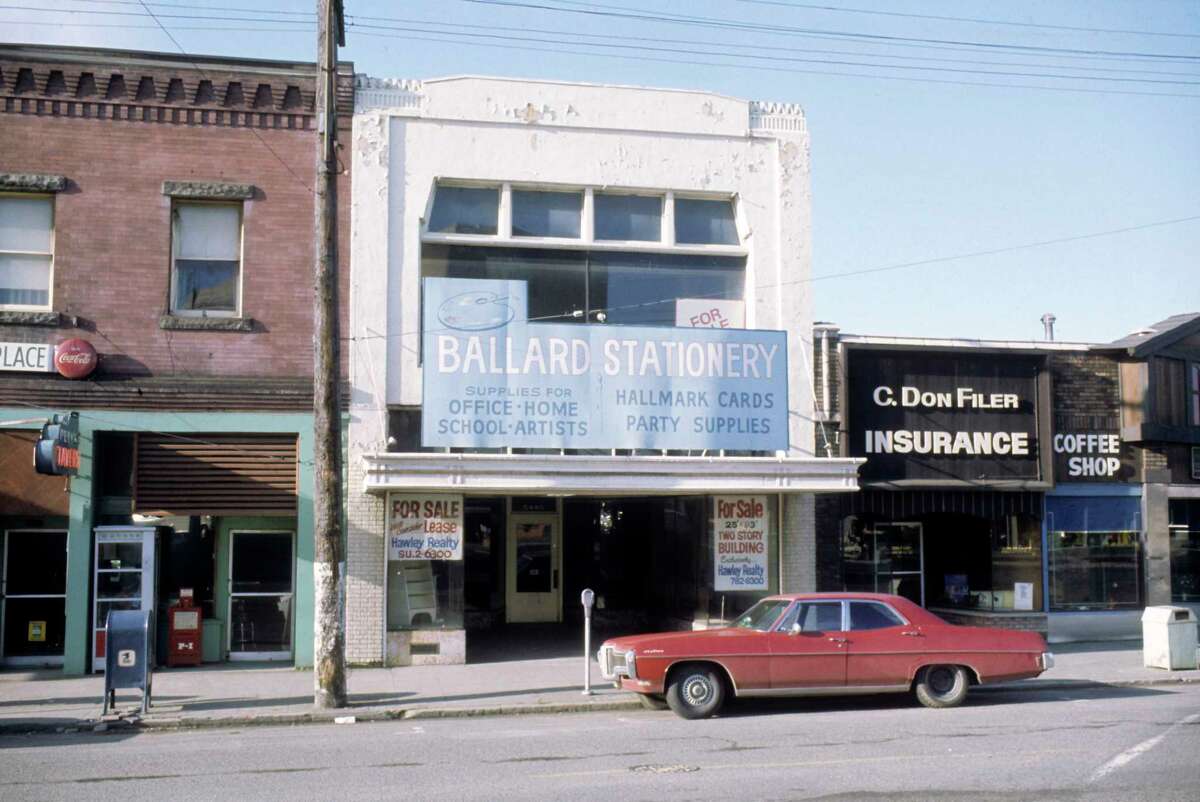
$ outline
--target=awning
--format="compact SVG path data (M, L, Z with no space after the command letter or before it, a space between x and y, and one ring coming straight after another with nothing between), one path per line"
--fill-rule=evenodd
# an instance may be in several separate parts
M473 493L572 495L658 495L732 493L848 492L858 490L857 468L866 460L770 457L603 456L528 454L463 453L376 453L363 456L366 472L364 491L376 494L409 490Z

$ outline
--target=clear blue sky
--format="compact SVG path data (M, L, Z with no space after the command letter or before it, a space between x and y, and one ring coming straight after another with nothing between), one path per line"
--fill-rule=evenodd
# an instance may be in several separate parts
M948 258L1200 215L1200 3L1193 0L1013 0L1009 2L832 0L738 1L582 0L345 0L350 24L342 57L373 76L422 78L467 73L702 89L745 98L796 102L805 108L812 140L814 231L813 293L816 316L856 333L1027 339L1041 337L1041 314L1055 312L1059 340L1107 341L1177 312L1200 311L1200 220L983 256ZM190 53L302 60L315 58L309 3L280 0L174 0L149 6ZM53 12L27 0L0 0L0 35L4 40L176 51L137 1L58 0ZM935 263L852 276L840 274L929 260ZM691 24L627 16L690 17Z

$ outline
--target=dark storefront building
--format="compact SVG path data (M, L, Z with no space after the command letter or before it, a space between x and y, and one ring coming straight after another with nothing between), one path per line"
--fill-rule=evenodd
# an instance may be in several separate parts
M817 325L815 371L826 436L834 453L865 458L861 493L817 500L818 581L822 590L875 590L903 594L953 621L1040 630L1057 640L1139 636L1141 610L1148 604L1199 602L1200 447L1200 368L1196 367L1200 315L1181 315L1109 345L885 338L840 334L834 326Z

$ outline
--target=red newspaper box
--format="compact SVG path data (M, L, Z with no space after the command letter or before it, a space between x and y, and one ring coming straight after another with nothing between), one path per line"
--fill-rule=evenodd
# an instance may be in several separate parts
M202 656L202 610L195 606L191 589L181 589L179 603L168 608L168 644L166 660L167 666L200 665Z

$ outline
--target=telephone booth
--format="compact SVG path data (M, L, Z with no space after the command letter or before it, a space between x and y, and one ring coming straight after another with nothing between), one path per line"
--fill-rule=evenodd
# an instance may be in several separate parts
M157 592L157 551L161 527L127 526L101 526L94 529L93 634L93 671L103 671L105 667L105 627L109 611L116 610L154 611Z

